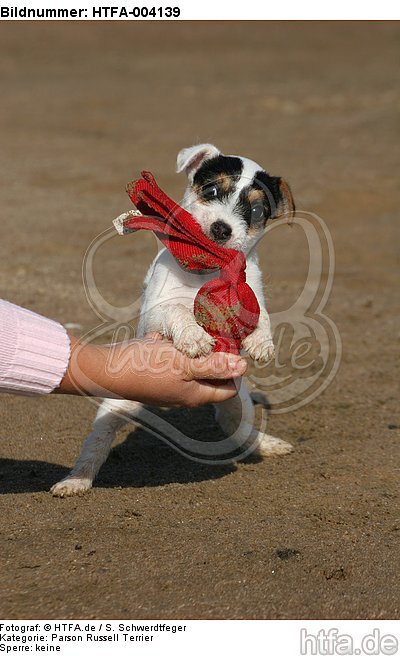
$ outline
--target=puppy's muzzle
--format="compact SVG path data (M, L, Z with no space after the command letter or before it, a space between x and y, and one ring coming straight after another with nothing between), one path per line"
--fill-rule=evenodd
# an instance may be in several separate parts
M222 243L226 242L232 234L232 228L228 224L221 220L218 220L211 224L210 231L211 237L215 242Z

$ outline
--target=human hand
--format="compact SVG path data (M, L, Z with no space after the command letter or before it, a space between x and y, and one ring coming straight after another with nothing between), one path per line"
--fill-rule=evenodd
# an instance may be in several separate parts
M238 356L225 353L213 353L205 357L192 359L179 352L172 343L157 334L151 334L142 339L136 339L109 345L84 344L71 335L71 356L67 371L59 387L55 392L114 398L123 398L139 401L150 405L194 407L209 403L217 403L231 398L237 394L237 389L234 379L243 375L247 367L246 361Z

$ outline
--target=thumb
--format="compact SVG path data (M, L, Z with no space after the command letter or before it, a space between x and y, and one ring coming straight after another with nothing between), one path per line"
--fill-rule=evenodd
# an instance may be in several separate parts
M208 356L194 359L186 358L185 369L186 374L185 377L186 380L195 380L218 379L224 380L239 377L243 375L248 367L246 361L239 356L221 352L213 353Z

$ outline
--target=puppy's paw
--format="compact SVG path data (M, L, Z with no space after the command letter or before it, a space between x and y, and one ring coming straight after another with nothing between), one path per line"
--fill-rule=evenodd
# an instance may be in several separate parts
M54 497L64 497L84 494L88 490L92 487L92 480L88 478L67 477L54 485L53 485L50 491Z
M253 332L244 339L242 343L243 348L247 351L248 355L254 360L261 363L266 363L270 361L274 358L275 354L274 344L270 335L265 333L262 329L256 328Z
M291 444L283 440L264 433L259 433L257 443L256 453L264 457L268 457L286 455L290 453L294 450Z
M191 358L208 355L211 351L215 342L215 341L197 322L184 327L183 329L179 330L173 338L173 341L176 348Z

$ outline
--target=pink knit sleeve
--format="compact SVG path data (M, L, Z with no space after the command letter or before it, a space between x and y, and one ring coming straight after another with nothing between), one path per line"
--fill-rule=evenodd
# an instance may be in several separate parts
M26 309L21 308L6 301L0 299L0 392L16 393L32 395L50 393L59 385L67 368L70 355L70 341L65 329L62 325Z

